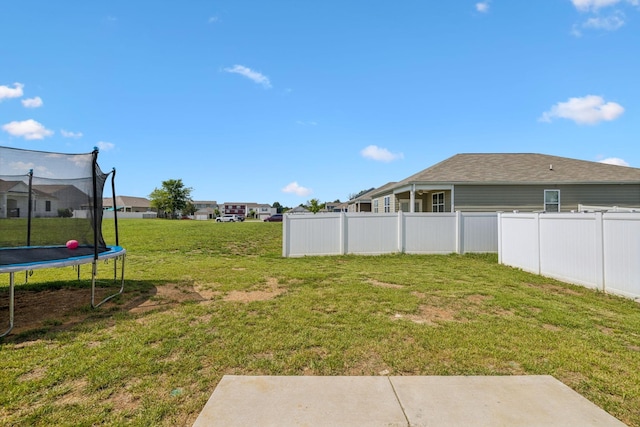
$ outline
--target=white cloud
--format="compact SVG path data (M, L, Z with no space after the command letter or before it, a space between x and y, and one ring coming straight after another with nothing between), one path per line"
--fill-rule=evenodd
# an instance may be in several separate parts
M83 134L82 132L77 132L67 131L63 129L61 129L60 132L63 137L68 138L80 138L84 135Z
M0 86L0 101L6 98L15 98L23 96L23 91L24 85L20 83L13 83L14 88L8 87L10 86L4 85Z
M97 147L98 147L100 151L108 151L113 149L114 147L115 149L115 144L108 142L100 141L97 143Z
M290 183L281 190L285 193L292 193L302 197L306 197L312 193L312 190L308 188L301 186L296 182L295 181Z
M305 121L299 120L295 123L301 126L317 126L318 123L314 121Z
M33 98L28 98L21 101L23 106L27 108L36 108L40 107L44 104L43 103L42 99L38 96L37 96Z
M619 158L611 157L612 158L607 158L600 161L599 162L601 163L613 165L624 166L628 167L631 165L624 160Z
M616 31L625 25L626 19L624 12L621 9L622 3L626 3L632 6L640 6L640 0L570 0L579 12L592 14L591 16L580 24L574 25L571 32L574 36L578 37L582 36L581 28L589 30L593 30ZM606 14L602 12L606 7L613 12Z
M254 71L247 67L240 65L235 65L232 67L223 69L227 72L239 74L257 83L262 85L266 88L271 88L271 84L268 77L258 72Z
M616 119L624 113L624 109L621 105L614 102L605 102L601 96L589 95L581 98L571 98L566 102L560 102L551 107L549 111L543 113L539 120L543 122L550 122L555 118L562 118L572 120L579 124L596 124L602 121L611 121Z
M602 8L612 6L618 4L623 0L570 0L577 9L582 12L597 11ZM637 5L639 4L638 0L624 0L633 5Z
M581 26L588 29L597 29L609 31L614 31L622 27L625 23L623 15L619 13L605 17L598 16L587 19Z
M208 19L208 23L215 23L219 21L219 18L216 16L212 16Z
M401 159L405 156L401 153L392 153L388 150L384 148L379 147L375 145L369 145L360 152L363 157L374 160L379 161L386 162L390 162L399 159Z
M6 124L2 127L4 131L14 136L26 138L24 139L28 140L43 139L54 134L54 132L45 128L42 124L32 119L21 121L22 122L14 121Z
M489 1L486 1L482 2L477 2L475 6L477 11L483 13L487 13L489 10Z

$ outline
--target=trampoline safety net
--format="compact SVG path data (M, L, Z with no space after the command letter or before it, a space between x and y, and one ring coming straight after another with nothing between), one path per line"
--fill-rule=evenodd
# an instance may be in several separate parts
M97 162L97 149L90 153L82 154L66 154L0 147L0 248L6 248L44 246L64 246L68 240L76 240L81 247L92 248L98 252L107 249L102 234L102 209L104 184L109 174L102 173Z

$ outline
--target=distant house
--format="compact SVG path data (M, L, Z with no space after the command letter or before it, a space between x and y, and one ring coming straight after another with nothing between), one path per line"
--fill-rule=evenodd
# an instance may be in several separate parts
M373 195L378 194L383 194L397 182L390 182L380 187L364 192L347 202L348 205L347 212L374 212L374 206ZM381 205L379 200L375 202L375 212L384 212L383 204ZM391 212L389 203L389 210L386 212Z
M535 211L558 212L578 210L580 205L617 206L622 208L640 206L640 169L541 154L514 154L458 154L396 183L391 183L367 193L371 200L372 212L395 212L401 210L405 212L504 211Z
M142 197L120 196L116 196L116 206L114 207L113 197L108 197L103 199L103 209L108 210L116 210L122 212L143 212L156 211L156 209L151 207L151 202L147 199Z
M372 188L367 190L362 191L351 198L347 203L347 212L372 212L371 194L374 192L375 188Z
M326 201L324 209L320 212L347 212L348 210L348 203L344 202L327 202Z
M274 214L277 213L277 209L272 207L268 204L248 203L247 204L248 213L253 212L256 219L264 220Z
M0 218L23 217L27 217L28 207L28 185L22 181L0 180Z
M252 203L240 202L225 202L221 207L221 214L234 215L238 215L244 217L246 217L248 213L248 204Z
M67 209L71 211L86 209L90 204L89 195L72 185L33 185L33 189L40 193L39 198L36 194L36 200L43 199L56 200L57 208L54 212L54 215L57 215L57 209ZM47 200L43 200L46 205Z
M197 219L214 219L216 216L216 211L219 211L219 207L216 201L192 201L196 209L194 216Z
M308 213L312 212L310 211L306 208L302 206L298 206L294 208L287 211L286 213L289 214L296 214Z
M73 185L32 185L32 211L34 217L55 217L59 215L58 209L67 209L72 211L84 209L89 203L89 196ZM28 184L22 181L16 181L0 180L0 218L20 217L27 218L29 199L29 188Z

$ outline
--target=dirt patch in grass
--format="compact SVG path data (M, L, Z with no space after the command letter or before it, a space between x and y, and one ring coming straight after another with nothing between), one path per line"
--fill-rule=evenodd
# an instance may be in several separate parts
M224 297L224 301L241 302L246 303L256 301L263 301L272 299L282 294L286 291L286 288L280 288L277 278L268 278L265 289L260 289L245 291L233 291L229 293Z
M86 390L88 383L85 379L78 379L64 384L63 386L68 388L70 391L59 398L55 400L55 404L61 406L65 405L69 405L80 404L86 400Z
M46 376L47 369L42 367L38 367L18 377L18 382L22 382L37 381L42 379Z
M156 288L155 294L150 297L146 298L140 303L129 309L129 312L134 313L142 313L162 307L170 307L186 301L202 301L209 298L204 298L202 294L193 287L187 287L174 284L168 284Z
M90 309L91 290L82 288L61 288L48 290L32 291L16 289L15 294L14 317L14 328L9 336L41 328L49 328L59 330L63 330L85 321L90 317L106 313L117 305L114 301L109 301L96 310ZM131 298L127 293L126 286L123 296L118 298L130 299L120 306L122 310L132 313L143 313L156 309L167 309L187 301L203 301L211 299L220 293L202 288L187 286L171 284L155 287L148 291ZM0 321L3 325L8 324L9 314L9 305L8 292L0 294ZM107 290L103 289L96 289L96 301L100 301L105 296L116 291L116 288ZM19 345L33 345L39 341L29 341Z
M80 313L83 309L90 307L91 295L91 289L64 288L51 290L33 291L28 291L17 289L15 293L14 318L14 327L12 334L43 326L60 326L75 323L87 316ZM0 298L0 317L3 323L8 323L9 313L9 299L7 294L3 294Z
M132 394L125 389L121 389L112 394L107 400L111 403L116 410L120 412L126 412L133 411L137 410L140 406L140 398Z
M418 324L425 324L435 326L440 322L445 322L456 321L457 310L433 305L421 305L418 314L395 314L392 319L395 320L406 319Z
M366 282L374 286L379 287L396 289L400 289L404 287L401 285L383 282L373 279L367 279Z
M559 295L569 295L576 296L581 295L581 293L573 289L559 285L553 284L530 284L530 283L525 286L550 292L551 293Z
M392 319L406 319L419 324L425 324L434 326L443 322L465 322L470 315L477 314L490 314L503 317L513 315L511 311L491 306L486 304L487 301L491 301L494 297L480 294L468 295L464 297L456 298L449 298L431 295L419 292L412 292L412 295L424 300L424 303L419 306L418 313L414 314L395 314Z

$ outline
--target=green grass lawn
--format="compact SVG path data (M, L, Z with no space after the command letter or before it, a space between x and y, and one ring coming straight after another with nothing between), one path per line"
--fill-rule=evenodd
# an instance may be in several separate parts
M191 425L223 375L540 375L552 375L630 426L640 426L640 305L634 301L607 295L498 265L496 255L436 256L400 255L281 258L281 223L217 223L210 221L120 220L120 244L127 249L125 294L95 311L85 305L50 310L36 325L18 330L0 341L0 425ZM17 294L61 293L68 288L86 292L89 281L76 282L73 269L37 270L26 285L16 286ZM6 322L7 275L3 275L0 292L2 322ZM112 223L105 220L106 241L113 244Z

